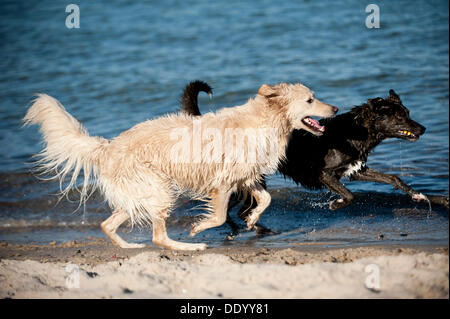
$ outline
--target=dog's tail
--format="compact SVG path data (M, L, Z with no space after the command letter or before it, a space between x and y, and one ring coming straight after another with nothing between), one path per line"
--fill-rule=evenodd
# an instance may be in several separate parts
M88 195L89 183L92 180L97 180L99 163L101 154L109 143L106 139L99 137L90 137L88 133L78 121L67 112L60 102L48 95L39 93L23 119L24 125L39 124L45 143L45 147L39 155L40 159L36 162L38 170L44 174L54 174L54 178L60 178L61 195L66 195L75 186L77 178L82 168L84 172L84 180L82 188L80 191L80 205L86 201L89 197L90 193ZM66 175L72 171L72 176L67 186L63 188L63 182ZM97 187L95 182L92 191Z
M198 94L201 92L205 92L212 98L212 88L205 82L198 80L188 83L184 91L181 100L181 104L182 111L186 112L187 114L197 116L201 115L198 105Z

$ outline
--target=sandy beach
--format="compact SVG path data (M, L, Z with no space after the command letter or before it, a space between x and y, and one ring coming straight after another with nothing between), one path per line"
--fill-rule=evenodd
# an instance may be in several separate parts
M0 298L449 298L449 270L448 247L417 246L413 247L380 246L341 248L325 248L312 245L299 245L286 248L274 248L240 246L212 248L202 252L185 252L164 250L153 246L135 250L125 250L115 247L103 238L91 237L82 242L51 243L47 245L25 245L0 243Z

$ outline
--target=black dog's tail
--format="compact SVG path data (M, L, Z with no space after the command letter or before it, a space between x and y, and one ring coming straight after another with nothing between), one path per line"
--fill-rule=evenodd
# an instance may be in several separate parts
M190 82L186 87L181 98L181 104L182 111L190 115L198 116L201 115L198 105L198 95L200 92L204 92L211 96L212 96L212 88L205 82L199 80L195 80L197 81Z

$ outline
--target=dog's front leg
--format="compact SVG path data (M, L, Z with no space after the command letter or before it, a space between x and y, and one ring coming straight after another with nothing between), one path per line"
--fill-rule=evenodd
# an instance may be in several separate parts
M415 195L421 194L415 191L399 178L397 176L383 173L374 170L370 168L366 167L365 169L358 172L354 174L350 177L350 180L356 180L374 182L390 184L396 189L400 189L404 192L412 197Z
M418 201L424 201L429 200L433 204L444 205L447 209L449 206L449 198L444 196L433 196L435 195L426 196L423 194L414 190L399 178L397 176L379 172L369 168L367 168L364 170L356 173L351 176L350 180L357 180L375 182L384 183L393 185L395 189L399 189L410 196L413 200Z
M323 172L320 177L320 181L327 187L334 192L335 192L342 196L343 198L338 199L331 202L329 206L330 209L333 210L339 209L349 205L354 201L354 195L334 176L325 172Z
M257 206L251 210L251 211L245 218L247 225L247 229L249 230L253 229L255 225L258 221L260 217L265 210L270 204L271 198L270 194L266 191L262 185L257 184L255 188L250 191L251 195L256 200Z

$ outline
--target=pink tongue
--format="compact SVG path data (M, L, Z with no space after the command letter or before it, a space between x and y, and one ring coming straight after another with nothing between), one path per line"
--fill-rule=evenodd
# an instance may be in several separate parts
M318 121L314 119L310 118L309 117L309 122L317 129L321 131L324 131L325 129L325 127L320 125Z

